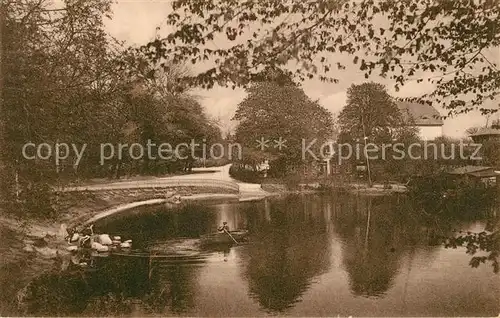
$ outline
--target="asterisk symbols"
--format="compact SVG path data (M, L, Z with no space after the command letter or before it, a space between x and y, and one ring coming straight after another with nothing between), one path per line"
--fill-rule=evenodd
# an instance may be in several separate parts
M268 140L263 137L261 137L260 140L256 140L257 144L257 148L258 146L262 152L263 151L270 145L268 145L269 141L270 140Z
M286 148L286 144L285 146L286 141L287 140L285 140L281 137L280 136L278 140L274 140L275 144L275 148L279 148L277 149L282 150L282 148Z
M257 144L257 148L260 148L261 151L263 151L267 148L270 147L271 140L262 137L258 140L256 140ZM277 148L278 150L282 150L282 148L286 148L286 140L281 137L279 137L279 139L272 140L274 141L274 148Z

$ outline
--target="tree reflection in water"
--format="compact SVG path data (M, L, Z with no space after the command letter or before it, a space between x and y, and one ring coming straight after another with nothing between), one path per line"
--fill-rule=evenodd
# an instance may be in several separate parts
M369 197L330 194L326 195L291 196L283 199L212 206L187 206L178 211L168 211L164 208L150 209L97 225L99 229L110 234L131 233L135 245L145 249L149 253L173 254L174 258L162 261L156 260L152 271L148 257L114 257L98 259L100 270L83 275L76 273L55 273L44 275L32 283L25 293L26 315L89 315L96 316L139 315L178 315L209 312L212 305L203 301L205 295L218 287L215 280L207 279L203 273L227 274L219 263L205 260L206 255L221 254L229 267L241 265L242 275L237 277L228 276L226 290L219 295L242 290L248 283L248 294L253 300L246 306L254 306L270 313L285 314L302 299L310 299L311 295L303 296L315 281L323 288L344 288L346 273L350 292L353 296L395 298L388 293L395 281L401 283L402 301L402 315L406 312L406 293L414 287L408 287L411 268L418 271L420 266L412 266L413 255L418 255L418 260L430 263L441 248L440 238L452 235L452 227L427 217L400 197ZM250 244L235 246L231 254L228 246L222 250L209 250L194 244L200 234L209 233L224 220L228 221L234 228L246 226L250 233ZM304 307L316 305L304 301ZM214 285L200 286L199 281ZM327 294L327 301L336 296ZM342 268L336 266L338 260Z
M424 243L425 237L423 232L427 232L428 228L423 226L416 220L411 218L410 213L404 210L404 205L395 204L394 198L384 197L350 197L344 197L335 216L335 228L338 235L343 242L343 265L349 276L351 290L354 295L366 297L381 297L391 288L394 279L400 269L400 261L403 255L409 248L414 249L416 245Z
M160 261L156 264L151 276L149 276L150 267L148 258L136 257L111 257L99 260L98 270L84 274L80 271L56 272L43 275L38 279L32 282L28 288L24 300L26 306L25 313L29 315L84 315L111 316L131 314L136 310L143 314L179 314L184 313L195 306L194 292L198 275L199 266L191 266L181 262Z
M253 239L259 243L249 245L241 252L247 260L245 276L248 281L251 297L257 300L262 307L269 312L281 313L299 301L301 296L311 283L313 278L325 272L330 267L330 251L326 227L326 221L323 216L323 212L318 203L310 200L303 200L299 197L293 197L285 201L265 202L258 211L248 212L249 223L252 227Z
M22 295L21 304L24 308L22 314L42 316L44 315L69 316L79 315L87 313L93 315L103 316L127 314L132 311L131 300L147 290L147 282L144 278L143 264L126 262L111 262L105 259L100 259L98 263L102 270L88 272L74 268L62 272L54 271L43 274L28 285Z
M198 273L198 267L194 266L187 266L184 264L162 264L151 278L151 285L150 292L143 298L146 308L146 312L151 313L164 314L168 313L179 314L185 313L195 306L194 292L196 289L196 284Z
M398 261L400 252L400 246L395 246L396 242L393 241L392 222L386 223L382 219L384 215L379 215L380 210L375 206L372 207L372 201L368 199L353 202L352 206L343 213L340 217L339 235L345 243L343 246L343 264L349 276L350 284L353 294L361 296L379 296L385 293L391 286L392 280L398 269ZM377 215L371 215L377 213Z
M170 211L160 208L153 211L149 209L115 220L109 220L97 225L101 231L115 234L126 233L134 240L134 245L146 250L141 256L123 256L99 257L95 259L96 270L86 272L79 268L63 272L54 272L43 275L28 286L24 295L25 313L29 315L84 315L111 316L131 314L135 311L146 314L180 314L186 312L195 305L194 294L199 268L198 264L204 261L197 255L183 255L161 260L145 257L151 253L171 253L173 248L168 240L180 235L195 237L209 229L215 221L214 207L185 206L181 211Z

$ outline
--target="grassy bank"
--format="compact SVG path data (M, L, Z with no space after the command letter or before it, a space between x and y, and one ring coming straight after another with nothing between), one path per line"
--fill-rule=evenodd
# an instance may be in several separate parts
M375 184L370 187L365 183L342 183L326 182L323 180L313 180L306 183L295 184L291 185L285 181L281 180L270 180L262 184L262 189L272 193L294 193L301 192L299 193L312 192L345 192L362 195L389 195L397 193L406 193L407 189L404 185L398 184L382 185L384 184Z

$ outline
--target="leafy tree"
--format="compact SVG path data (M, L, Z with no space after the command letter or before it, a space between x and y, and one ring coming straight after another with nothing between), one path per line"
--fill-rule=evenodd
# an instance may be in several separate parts
M5 165L2 175L2 192L9 200L13 195L13 181L17 179L16 192L28 203L40 196L43 189L51 190L44 184L51 181L60 168L55 166L53 161L28 161L21 157L21 148L27 142L53 144L58 141L79 143L93 131L85 124L101 122L104 130L111 121L101 107L107 105L109 93L113 91L112 82L114 71L112 40L105 33L102 19L110 11L110 1L74 1L62 3L57 7L44 1L25 0L4 2L0 5L3 20L2 33L2 65L3 81L2 94L3 132L2 159ZM94 112L104 117L95 116L92 121L81 120L85 115Z
M494 1L447 0L441 1L417 0L346 1L342 0L288 1L178 0L173 2L174 12L168 16L168 23L174 27L174 32L164 39L165 45L161 46L162 52L177 63L213 61L213 67L197 75L188 78L192 84L211 87L216 83L224 85L245 85L251 83L264 65L288 70L294 63L298 66L293 72L299 80L316 77L326 81L337 82L338 78L332 75L334 68L345 69L345 63L336 62L333 54L352 54L352 60L367 77L376 73L394 80L397 89L410 80L423 81L427 72L435 74L427 80L435 84L434 92L417 97L419 101L435 102L449 109L450 113L460 113L479 108L485 113L497 111L497 107L491 107L484 104L498 95L500 70L487 56L488 51L500 46L499 25L500 6ZM222 38L229 40L229 44L221 48L213 49L206 44Z
M339 125L341 130L341 134L348 138L359 139L367 137L370 142L389 142L397 138L401 137L408 127L404 121L403 115L397 106L394 100L387 92L384 86L376 83L371 82L358 85L352 85L347 92L347 103L339 115Z
M144 160L142 165L125 155L123 160L114 160L100 165L100 143L140 143L145 145L147 140L174 143L194 138L218 139L220 134L218 129L205 114L200 104L181 87L177 79L188 73L185 67L161 61L157 63L150 60L147 46L124 50L122 46L105 32L103 19L111 14L111 1L66 1L53 4L46 1L23 0L2 2L0 13L3 19L2 34L2 120L0 124L2 138L2 195L10 202L13 197L17 199L11 210L17 210L26 215L43 211L44 216L53 216L50 195L54 184L80 178L109 176L118 178L123 167L128 167L129 173L158 173L157 164ZM85 155L77 168L73 155L56 167L53 160L28 160L22 157L22 147L26 142L55 144L57 142L87 144Z
M328 111L308 97L301 88L290 81L281 82L273 78L273 80L258 82L248 88L248 95L238 106L234 119L239 121L236 131L236 140L248 149L243 155L253 159L255 165L265 159L274 159L282 168L279 173L283 173L288 169L295 169L303 162L302 153L302 143L310 144L314 139L318 139L312 148L319 155L319 146L332 136L333 120L332 116ZM265 147L259 149L257 141L262 139L267 142ZM311 161L315 157L311 156L304 159ZM284 142L281 149L279 143L280 139Z
M499 166L500 162L500 151L498 141L494 140L488 140L482 143L482 144L480 156L481 156L481 164L485 166L490 166L495 167Z
M418 141L417 134L417 129L413 127L411 118L405 119L394 100L387 92L384 86L380 84L370 82L351 86L347 92L347 103L339 115L340 139L341 143L350 143L353 149L361 149L361 153L352 156L351 160L366 159L363 151L365 142L377 145L379 149L376 155L377 159L370 162L373 172L381 178L398 175L403 175L409 163L409 156L397 157L392 145L402 142L404 151L412 143ZM392 146L386 149L381 150L384 145Z
M122 67L127 75L132 79L134 84L133 89L129 91L128 101L131 105L131 117L140 134L139 141L144 145L149 140L157 144L165 142L175 145L181 143L189 143L193 140L198 143L204 142L209 143L221 140L220 129L206 114L202 106L194 96L190 95L188 90L179 85L179 79L186 74L188 74L188 70L183 65L176 65L164 60L148 60L152 53L148 45L135 48L130 48L125 52ZM169 172L179 166L178 160L171 160L167 162L156 160L152 162L145 157L142 172L149 173L157 171L158 164L166 165ZM188 158L181 163L185 169L190 169L194 159L188 150ZM202 153L195 153L199 157Z

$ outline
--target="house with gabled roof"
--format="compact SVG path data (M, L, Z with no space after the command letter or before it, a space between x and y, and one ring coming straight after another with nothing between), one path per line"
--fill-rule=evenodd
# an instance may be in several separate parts
M423 140L433 140L436 138L443 136L443 127L444 123L440 114L434 107L428 104L416 103L399 101L395 101L402 114L406 122L412 123L419 131L419 137Z

